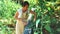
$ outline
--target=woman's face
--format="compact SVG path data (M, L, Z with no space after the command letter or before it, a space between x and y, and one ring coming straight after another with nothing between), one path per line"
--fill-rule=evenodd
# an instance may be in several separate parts
M24 7L24 11L27 11L28 9L28 5L25 5Z

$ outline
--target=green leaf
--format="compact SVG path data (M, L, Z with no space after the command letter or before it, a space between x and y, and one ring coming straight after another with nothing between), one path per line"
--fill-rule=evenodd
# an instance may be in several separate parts
M51 8L49 7L46 9L51 10Z
M52 32L51 27L49 25L45 25L45 27L44 27L47 31Z
M40 21L40 19L37 19L36 23L37 25Z

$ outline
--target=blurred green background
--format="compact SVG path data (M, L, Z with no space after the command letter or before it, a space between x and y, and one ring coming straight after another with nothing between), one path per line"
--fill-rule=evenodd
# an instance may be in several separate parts
M28 1L30 3L29 10L32 8L37 8L35 11L37 15L36 18L37 18L35 23L31 23L31 25L29 27L33 29L33 34L60 34L60 0L0 0L0 34L15 34L15 29L16 19L15 21L14 16L18 8L19 9L21 7L21 3L24 1ZM38 27L36 27L36 24L38 24ZM33 21L32 20L32 22L33 22Z

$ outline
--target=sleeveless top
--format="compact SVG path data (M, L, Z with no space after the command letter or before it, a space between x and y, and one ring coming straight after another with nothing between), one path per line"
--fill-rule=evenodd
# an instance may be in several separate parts
M23 20L23 21L27 22L29 11L28 10L24 13L23 14L22 8L17 10L19 14L18 17L18 18L22 18Z

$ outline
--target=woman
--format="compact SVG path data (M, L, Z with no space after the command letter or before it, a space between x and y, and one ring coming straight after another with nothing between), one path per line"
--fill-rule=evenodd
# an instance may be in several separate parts
M15 15L16 16L14 16L17 21L16 26L16 34L23 34L24 31L24 27L28 24L27 21L29 20L27 20L29 12L28 11L29 3L26 1L24 1L22 7L23 8L18 9ZM31 13L35 13L33 12L31 11Z

